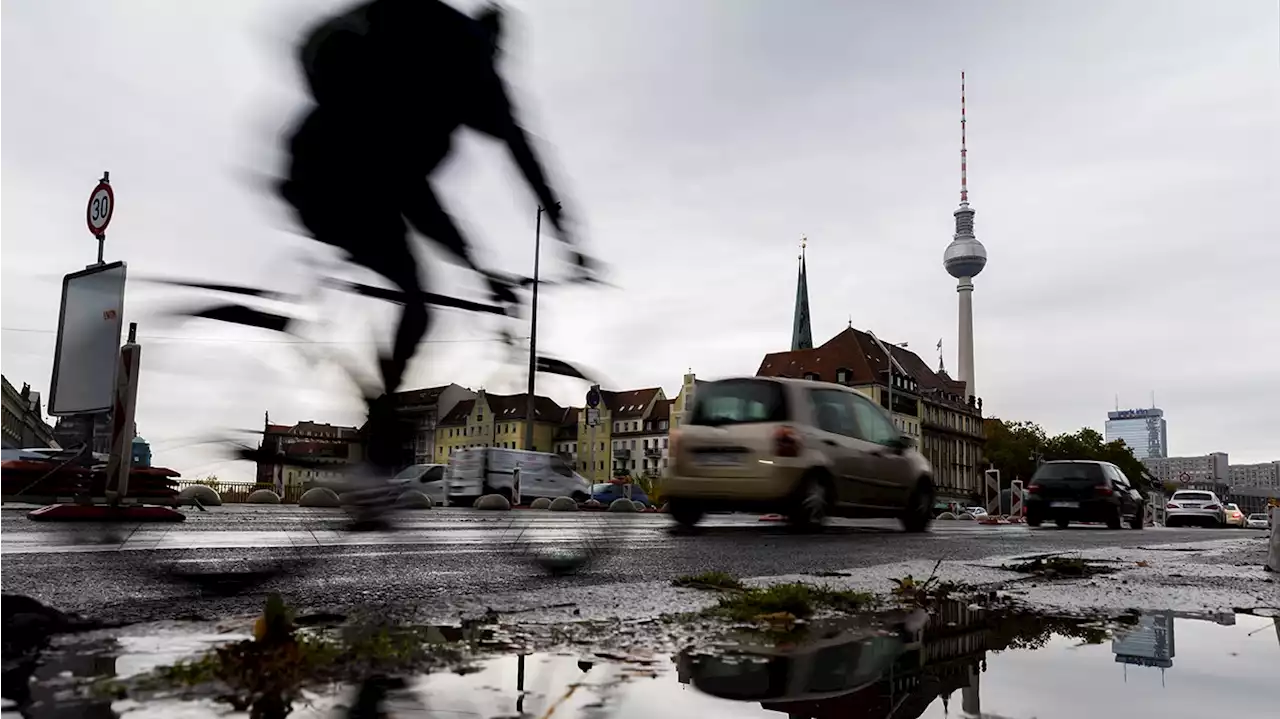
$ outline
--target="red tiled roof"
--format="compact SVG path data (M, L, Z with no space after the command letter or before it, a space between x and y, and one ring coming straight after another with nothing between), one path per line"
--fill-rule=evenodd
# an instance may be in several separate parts
M460 401L450 410L451 411L437 422L437 427L452 426L465 426L468 418L474 408L476 400L470 399Z
M881 348L869 334L853 328L848 328L820 346L812 349L772 353L765 356L756 374L762 376L802 378L811 372L821 381L836 382L838 371L842 369L849 371L849 383L856 384L883 383L888 365L888 359ZM904 348L889 345L894 358L908 374L912 376L923 391L934 390L938 392L963 396L964 384L945 375L932 371L918 355Z
M495 420L502 421L526 419L528 403L528 393L513 395L496 395L486 393L485 397ZM534 416L535 422L553 422L558 423L564 418L564 408L554 401L547 397L535 395Z
M641 418L649 404L662 390L656 387L642 389L622 391L602 391L601 393L604 404L610 411L614 419Z
M422 405L428 405L436 403L441 395L448 387L448 385L442 386L397 392L393 396L396 405L400 407Z
M674 399L660 399L655 402L652 410L650 416L659 419L665 419L669 418L670 412L674 404Z
M570 407L565 409L563 417L560 424L555 433L555 440L559 441L576 440L577 438L579 417L581 410L575 407Z

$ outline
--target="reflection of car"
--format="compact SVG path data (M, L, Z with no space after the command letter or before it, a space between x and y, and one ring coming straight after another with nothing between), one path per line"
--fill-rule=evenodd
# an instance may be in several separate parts
M671 467L662 487L674 519L682 525L695 525L706 511L757 511L785 513L793 524L806 527L821 525L826 515L898 517L908 531L925 531L932 519L934 499L932 469L911 440L896 431L885 411L862 393L840 385L793 379L753 377L709 382L699 386L693 405L671 440Z
M1194 525L1220 527L1225 526L1225 514L1222 503L1214 492L1202 490L1181 490L1174 493L1166 505L1165 527L1170 527L1186 525Z
M449 495L451 503L465 506L478 497L487 494L500 494L511 500L514 496L515 470L519 469L519 489L520 501L526 503L539 497L554 498L568 496L579 502L588 500L590 484L558 455L520 450L488 447L463 449L452 456L449 471Z
M1269 529L1269 521L1266 514L1258 513L1248 515L1245 526L1250 529Z
M1130 528L1143 529L1145 522L1145 501L1141 493L1131 485L1126 475L1115 465L1107 462L1076 460L1063 460L1043 463L1035 472L1026 488L1025 507L1027 524L1034 527L1047 520L1052 520L1061 528L1067 527L1071 521L1084 522L1105 522L1109 528L1120 529L1127 523Z
M894 713L892 703L887 707L879 705L883 697L900 703L902 691L914 689L923 666L922 630L929 615L921 609L904 618L882 615L888 626L875 626L869 620L818 620L790 633L786 639L771 639L767 633L731 633L715 651L688 649L676 656L677 677L711 696L739 701L760 702L763 707L790 716L886 716ZM849 712L850 705L860 706L875 712Z
M622 484L606 483L599 483L592 486L591 498L606 505L619 498L626 498L625 488ZM651 503L644 491L637 484L632 484L630 499L634 501L639 501L647 506Z
M401 485L400 491L411 489L423 492L436 504L441 505L446 504L447 487L446 474L447 466L442 464L416 464L406 468L394 476L391 481L396 484Z
M1239 509L1238 505L1231 503L1226 503L1224 507L1225 522L1226 526L1231 526L1244 528L1246 521L1244 513Z

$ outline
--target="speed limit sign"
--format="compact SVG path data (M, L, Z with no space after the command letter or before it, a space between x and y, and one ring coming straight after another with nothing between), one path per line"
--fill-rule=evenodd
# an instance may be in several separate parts
M88 228L95 237L100 237L104 235L112 217L114 209L114 195L110 184L105 180L100 182L91 193L86 211L86 219Z

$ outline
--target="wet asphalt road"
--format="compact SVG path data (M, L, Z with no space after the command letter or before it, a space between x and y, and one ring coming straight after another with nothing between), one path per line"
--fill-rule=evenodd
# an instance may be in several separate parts
M189 513L187 522L173 525L56 525L31 522L20 509L0 511L3 592L30 595L60 609L113 620L215 619L257 611L266 591L279 591L302 610L345 612L360 606L412 606L426 609L472 597L531 589L664 580L713 569L747 577L853 569L915 559L977 560L989 557L1105 547L1133 547L1244 536L1243 530L1184 529L1108 530L1099 526L1031 529L1018 525L992 527L966 522L940 522L926 535L903 535L892 521L838 521L820 535L793 535L780 525L744 515L716 515L694 534L673 533L666 515L620 515L523 511L498 513L443 509L405 514L393 533L343 533L340 511L242 505ZM263 580L235 596L225 596L174 577L175 573L200 575L211 571L250 572ZM551 577L529 557L550 547L588 549L592 560L572 576Z

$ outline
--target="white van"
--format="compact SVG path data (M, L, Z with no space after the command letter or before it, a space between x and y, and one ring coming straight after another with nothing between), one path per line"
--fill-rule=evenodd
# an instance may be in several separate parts
M446 502L447 480L446 475L447 465L439 464L416 464L406 468L392 478L392 484L400 485L399 492L411 489L420 491L427 495L435 505L443 506Z
M450 504L466 506L480 496L487 494L500 494L511 499L518 496L519 503L526 503L540 497L554 498L564 496L583 502L590 498L590 483L559 456L554 454L502 448L471 448L461 450L452 456L448 473ZM515 471L520 468L518 494L514 488Z

